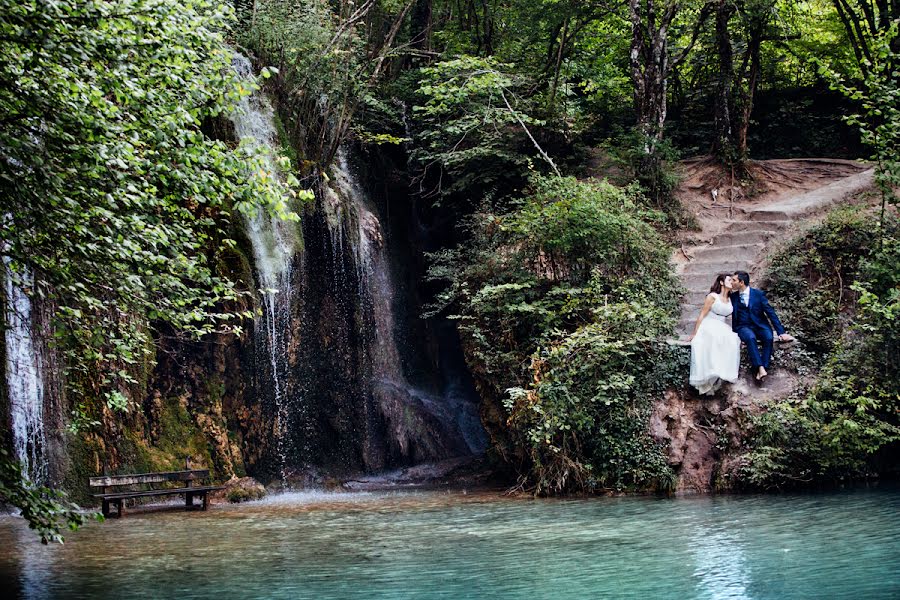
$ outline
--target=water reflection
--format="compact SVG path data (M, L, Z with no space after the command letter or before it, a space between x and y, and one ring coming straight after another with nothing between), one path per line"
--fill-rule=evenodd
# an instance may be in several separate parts
M748 590L750 579L743 549L736 532L730 532L701 526L697 528L693 541L693 551L696 562L694 575L698 580L698 598L713 600L742 600L749 599Z
M900 490L883 488L826 494L683 499L627 498L552 501L514 500L499 495L434 492L328 494L324 493L285 494L247 505L216 507L205 513L180 511L137 513L71 534L65 547L43 547L18 519L0 517L0 588L23 598L267 598L685 598L897 598L900 568Z

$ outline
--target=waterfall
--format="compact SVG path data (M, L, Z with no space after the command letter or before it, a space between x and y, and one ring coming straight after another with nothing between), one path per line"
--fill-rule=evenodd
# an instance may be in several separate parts
M262 296L262 315L257 320L255 330L257 355L261 357L265 367L259 375L260 382L266 382L259 386L263 396L271 400L276 410L275 439L282 479L287 479L285 470L288 460L289 421L292 414L303 409L301 400L288 393L288 351L293 329L291 323L292 291L294 276L294 258L299 249L298 236L294 224L271 215L265 208L259 208L254 215L246 219L246 232L251 243L259 286ZM279 177L276 161L278 138L272 105L260 90L242 99L236 111L231 117L237 136L242 143L261 150L270 172ZM241 78L256 84L251 61L246 57L235 53L232 66Z
M351 173L345 152L341 150L337 155L334 167L335 183L340 196L349 202L356 221L355 242L354 247L360 294L371 301L374 324L373 370L378 377L394 382L402 380L399 354L394 335L396 328L393 309L394 295L394 286L385 250L385 235L380 222L367 196Z
M44 429L43 409L44 401L43 361L34 338L34 325L31 299L16 282L10 259L3 256L6 305L5 310L6 379L15 457L24 465L24 473L34 482L45 483L48 477L48 466L45 454L46 441ZM28 269L23 269L18 279L21 284L28 285L34 281Z
M262 210L244 221L252 252L257 285L262 291L262 314L255 319L253 344L255 393L264 420L266 456L253 459L262 471L274 472L277 465L283 485L314 480L322 474L370 471L476 453L484 449L484 434L472 397L449 389L438 392L411 384L405 375L397 312L400 296L389 256L387 232L376 205L351 169L347 153L342 148L331 168L332 180L316 186L317 208L305 210L301 225L275 218ZM278 177L276 160L279 143L273 107L263 93L256 92L243 99L231 119L241 143L262 151L270 170ZM236 54L232 66L241 78L255 84L251 60Z
M381 412L389 422L393 438L405 452L408 439L417 437L417 433L409 430L412 413L420 422L429 421L436 423L447 436L461 441L469 453L483 452L486 442L475 404L458 392L458 388L451 382L444 394L434 394L410 384L404 374L396 334L398 329L395 313L395 294L396 286L387 251L386 233L371 199L351 170L346 153L343 149L338 152L333 169L335 190L329 190L327 206L339 204L341 198L349 205L348 210L355 218L353 241L360 298L371 312L372 340L370 351L374 393Z

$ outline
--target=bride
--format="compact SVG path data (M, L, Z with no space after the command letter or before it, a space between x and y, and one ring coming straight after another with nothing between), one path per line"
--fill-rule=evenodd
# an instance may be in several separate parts
M691 353L690 384L698 389L701 394L713 394L720 386L722 381L733 382L737 381L740 358L740 338L724 320L734 312L729 296L732 291L732 276L719 274L713 284L702 308L693 333L690 337Z

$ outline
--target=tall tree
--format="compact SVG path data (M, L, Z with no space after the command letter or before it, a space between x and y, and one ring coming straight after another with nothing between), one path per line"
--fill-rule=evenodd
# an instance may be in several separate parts
M433 19L432 21L433 5L432 0L416 0L412 9L410 26L411 34L410 44L412 51L420 53L426 53L431 51Z
M880 39L900 18L900 3L896 0L832 0L863 73L865 75L876 60L875 49ZM895 28L888 42L888 48L895 54L900 53L900 36Z
M636 128L642 144L640 163L637 170L653 195L657 195L658 172L660 167L659 145L663 138L667 109L667 90L669 74L685 59L692 48L702 27L710 14L711 4L704 2L701 6L687 44L676 54L670 56L669 37L670 29L678 13L683 9L684 3L678 0L665 0L658 6L654 0L629 0L628 7L632 32L629 63L633 89L633 100L637 123Z
M714 117L716 135L713 144L713 154L725 163L734 166L743 176L748 152L747 138L752 110L762 71L762 46L765 41L785 38L771 27L776 15L776 0L716 0L715 39L718 63L718 73L716 85ZM740 49L735 62L735 45ZM733 15L739 16L734 24ZM736 29L738 40L733 39Z

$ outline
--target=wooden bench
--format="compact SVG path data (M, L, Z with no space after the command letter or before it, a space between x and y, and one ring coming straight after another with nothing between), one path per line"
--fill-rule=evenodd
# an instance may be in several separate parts
M208 492L223 489L223 486L197 486L193 483L209 477L209 469L190 470L136 474L102 476L89 478L89 484L91 488L103 488L103 493L92 495L102 500L102 514L106 517L110 517L110 505L114 504L117 508L117 517L121 517L123 513L123 507L125 499L172 495L185 495L185 506L189 509L195 507L193 499L199 496L202 500L200 507L202 511L208 508ZM184 487L113 491L109 488L158 484L165 482L184 482Z

